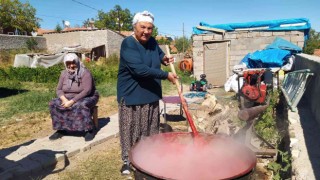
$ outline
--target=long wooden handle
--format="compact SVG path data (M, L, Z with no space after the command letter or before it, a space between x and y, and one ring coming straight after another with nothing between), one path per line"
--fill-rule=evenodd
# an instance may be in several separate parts
M176 79L175 84L177 88L178 92L178 94L179 94L183 93L181 91L180 84L178 80L179 79ZM170 64L171 72L174 72L172 73L177 74L173 63L172 62L168 63ZM168 58L171 57L170 50L169 51L169 46L168 45L164 46L166 47L166 50Z
M175 83L178 91L178 94L180 98L183 109L186 115L187 119L192 131L194 136L197 136L198 134L191 116L188 110L188 107L185 99L182 94L179 81L178 80L177 78ZM170 62L170 66L171 70L175 75L176 73L173 63ZM172 56L170 54L169 46L168 45L164 46L166 47L167 55L168 57Z

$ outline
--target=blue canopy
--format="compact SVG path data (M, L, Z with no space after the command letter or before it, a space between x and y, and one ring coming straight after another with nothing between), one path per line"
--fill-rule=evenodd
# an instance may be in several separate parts
M235 23L225 24L211 25L207 23L203 22L200 22L200 26L204 26L205 27L222 29L228 31L234 31L238 29L249 29L255 31L285 31L300 30L304 30L305 34L305 36L307 36L311 27L311 25L308 18L294 18L292 19L271 20L267 21L261 21L242 23ZM209 32L207 31L201 30L196 27L193 27L193 34L203 34ZM307 38L309 37L304 37Z

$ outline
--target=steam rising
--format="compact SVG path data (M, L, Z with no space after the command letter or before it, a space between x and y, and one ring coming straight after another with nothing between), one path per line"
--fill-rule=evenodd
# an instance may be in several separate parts
M164 133L148 137L142 140L131 150L130 157L133 164L137 168L144 171L153 176L166 179L181 179L185 180L204 179L217 179L234 178L246 174L255 166L256 162L255 154L249 149L230 138L221 136L200 134L199 138L194 138L188 133Z

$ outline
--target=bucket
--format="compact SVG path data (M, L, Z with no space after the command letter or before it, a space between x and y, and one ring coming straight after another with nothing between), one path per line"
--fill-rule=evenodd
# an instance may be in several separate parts
M187 58L189 59L184 59L179 62L179 69L182 71L186 71L191 72L193 67L193 63L191 58Z

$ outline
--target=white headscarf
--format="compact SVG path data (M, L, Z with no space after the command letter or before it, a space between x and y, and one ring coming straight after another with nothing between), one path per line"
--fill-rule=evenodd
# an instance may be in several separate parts
M73 82L77 82L79 87L81 82L81 78L85 68L83 64L80 60L78 56L74 53L69 53L64 56L64 63L65 67L68 72L68 83L67 85L69 89L70 89ZM74 61L77 66L77 69L74 71L71 70L67 68L66 62L71 62Z
M153 24L154 20L154 18L153 14L147 11L142 11L144 12L139 12L135 14L134 19L133 17L132 25L134 25L139 22L148 22Z

